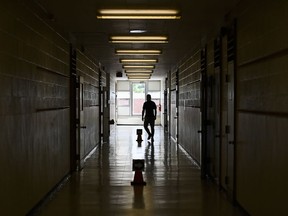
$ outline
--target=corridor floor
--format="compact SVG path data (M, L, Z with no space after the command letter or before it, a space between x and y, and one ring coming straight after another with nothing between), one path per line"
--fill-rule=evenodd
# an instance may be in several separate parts
M227 199L224 193L219 190L214 183L200 179L200 169L192 159L179 147L174 142L170 142L163 130L160 126L155 128L155 140L153 144L147 141L147 137L143 130L143 141L140 148L136 141L136 129L143 127L125 126L117 126L112 132L109 143L105 143L98 147L92 155L87 159L83 170L79 172L74 173L64 186L38 211L36 215L50 216L55 215L80 216L109 216L111 215L120 216L124 215L131 216L145 215L150 216L183 216L187 215L192 216L238 216L245 215L239 208L232 205ZM132 170L132 159L145 159L145 170L143 173L144 180L147 182L147 186L131 186L134 174Z

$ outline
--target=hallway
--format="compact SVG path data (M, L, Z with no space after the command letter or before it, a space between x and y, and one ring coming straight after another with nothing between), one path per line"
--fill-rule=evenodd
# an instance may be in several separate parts
M168 140L167 136L164 132L162 127L158 126L155 131L155 144L147 143L146 133L143 137L142 147L138 147L136 140L136 130L140 126L117 126L111 133L109 146L106 142L92 154L86 161L84 169L80 172L75 172L72 176L59 192L39 210L32 215L62 215L69 216L83 215L87 216L94 215L134 215L155 215L159 216L180 215L190 215L237 216L244 215L238 208L233 206L226 198L225 194L220 192L217 188L215 184L205 180L201 181L199 168L187 154L173 142ZM148 184L145 186L131 186L130 183L133 179L132 164L132 158L145 159L145 165L144 180Z

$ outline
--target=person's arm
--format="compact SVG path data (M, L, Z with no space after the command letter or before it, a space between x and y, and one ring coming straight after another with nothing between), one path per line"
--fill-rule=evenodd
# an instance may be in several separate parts
M155 109L154 113L155 112L154 118L156 121L157 113L157 107L155 103L155 106L154 111Z
M144 102L142 109L142 122L144 119L145 108L144 107L145 103Z

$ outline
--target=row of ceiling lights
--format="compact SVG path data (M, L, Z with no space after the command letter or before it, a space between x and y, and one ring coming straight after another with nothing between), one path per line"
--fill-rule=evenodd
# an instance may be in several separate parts
M156 58L139 58L139 56L156 56L162 54L162 50L158 49L153 50L143 49L145 50L135 49L129 50L115 50L116 55L127 56L127 58L123 58L119 59L119 60L122 65L128 79L145 80L150 79L156 64L159 60ZM180 19L181 17L178 10L170 10L148 9L102 9L104 10L99 10L98 19ZM133 44L142 44L146 43L151 44L164 44L168 43L168 36L133 36L112 36L108 39L110 43L118 43L122 44L126 43ZM145 33L145 30L134 30L135 32L130 31L130 33ZM136 58L130 58L134 56Z

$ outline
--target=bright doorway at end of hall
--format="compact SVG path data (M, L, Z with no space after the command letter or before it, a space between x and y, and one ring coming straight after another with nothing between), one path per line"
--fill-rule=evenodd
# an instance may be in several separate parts
M142 114L142 106L146 99L146 95L149 94L151 95L152 99L157 105L157 115L156 124L160 124L161 120L161 114L159 110L159 106L161 102L161 81L157 81L157 80L141 82L139 81L125 81L119 80L116 84L116 118L117 124L142 125L143 123L141 116Z

